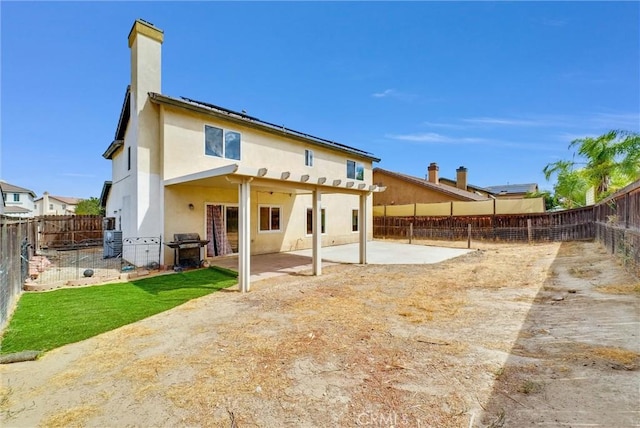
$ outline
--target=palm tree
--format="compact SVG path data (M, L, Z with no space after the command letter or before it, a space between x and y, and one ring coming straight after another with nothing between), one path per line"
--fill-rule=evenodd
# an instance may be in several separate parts
M547 165L543 170L546 179L549 180L552 175L556 174L557 178L554 188L554 193L555 197L561 204L564 208L574 208L586 205L586 195L589 185L582 169L574 169L575 162L571 161L565 161L561 160Z
M581 191L593 186L595 190L595 198L597 202L616 190L640 178L640 135L625 131L613 130L597 137L587 137L574 140L570 143L569 148L577 149L577 153L586 162L566 161L558 161L547 165L543 170L547 181L553 174L557 174L557 183L554 189L557 197L568 199L570 204L585 197L578 198L576 192ZM585 166L579 169L573 169L579 164Z
M596 198L600 199L609 193L612 177L618 174L630 182L640 177L640 137L636 134L620 131L611 131L597 137L587 137L572 141L569 148L577 147L579 155L583 156L587 160L585 171L588 181L596 187Z

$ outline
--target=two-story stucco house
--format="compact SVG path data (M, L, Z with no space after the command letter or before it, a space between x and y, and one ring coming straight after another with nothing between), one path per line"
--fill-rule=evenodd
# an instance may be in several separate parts
M73 215L75 212L75 208L81 199L72 197L68 197L51 195L45 191L42 197L35 199L35 211L37 216L50 215Z
M162 236L165 241L170 241L176 233L197 233L209 242L204 250L207 258L234 253L238 254L240 290L248 291L251 255L312 248L314 273L321 274L321 246L360 242L360 261L366 264L366 241L372 236L371 193L379 189L372 184L372 163L380 160L365 151L299 132L205 102L163 94L161 90L161 49L164 35L162 30L142 20L136 20L128 37L131 59L131 82L126 91L114 139L102 156L112 161L112 176L105 214L116 219L116 227L122 230L124 237ZM170 266L174 261L174 252L163 245L160 263Z
M23 218L32 218L35 214L35 205L34 203L35 193L31 190L24 188L2 181L0 184L0 192L4 201L4 215Z

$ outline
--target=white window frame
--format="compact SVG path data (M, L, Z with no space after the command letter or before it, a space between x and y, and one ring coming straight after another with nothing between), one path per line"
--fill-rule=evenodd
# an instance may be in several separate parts
M204 124L204 155L207 157L211 157L227 159L236 160L240 161L242 158L242 133L239 131L215 125L209 124ZM207 153L207 127L212 128L218 129L222 131L222 156ZM239 153L238 158L239 159L227 157L227 143L226 138L229 133L234 133L239 135L239 145L238 149Z
M20 194L18 193L14 193L13 196L13 202L20 202Z
M265 204L258 204L258 213L257 230L259 234L268 233L282 233L282 218L283 210L281 205ZM265 230L261 229L261 214L262 208L269 208L269 229ZM272 208L276 208L279 210L278 223L278 229L272 229Z
M305 212L305 236L311 236L314 234L308 232L308 212L311 211L313 217L313 208L308 206ZM326 221L327 217L326 216L326 209L323 207L321 207L321 218L324 218L324 222L321 226L324 230L325 231L321 231L321 235L326 235L327 233ZM315 223L313 220L312 219L312 223ZM313 230L313 224L311 229Z
M364 164L351 160L347 160L346 163L346 173L347 179L352 179L362 181L364 181ZM349 176L349 163L353 164L353 176ZM362 177L358 178L358 170L362 170Z
M313 151L309 149L305 149L305 166L312 167L313 167L314 159L314 153Z
M354 233L358 233L360 224L359 223L359 209L352 209L351 212L351 232ZM354 231L354 218L355 220L355 225L356 229Z

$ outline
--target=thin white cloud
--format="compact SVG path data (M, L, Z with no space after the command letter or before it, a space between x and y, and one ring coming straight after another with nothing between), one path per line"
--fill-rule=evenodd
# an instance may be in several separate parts
M548 124L540 121L530 120L516 119L493 117L480 117L478 118L470 118L460 119L464 122L473 124L486 125L516 126L545 126Z
M436 133L429 132L427 133L399 134L391 134L387 135L387 138L403 141L418 143L432 143L455 144L481 143L487 140L481 138L465 137L460 138L452 137Z
M377 93L373 93L371 96L375 98L383 98L392 96L395 94L395 90L391 89L386 89L385 91Z
M93 174L69 173L61 173L63 174L59 174L59 175L67 177L71 177L90 178L94 178L97 176Z
M526 150L543 151L557 151L559 148L555 145L510 141L478 137L456 137L430 132L425 133L395 134L389 134L384 137L394 140L417 144L432 144L455 145L474 145L479 144L486 146L508 148L517 148ZM560 148L564 150L564 146Z
M464 129L468 127L467 125L450 123L436 122L435 122L426 121L422 124L430 127L442 128L455 129Z
M394 89L387 89L383 91L371 94L371 97L376 98L388 98L404 100L410 100L415 98L416 96L412 94L401 92Z
M640 130L640 113L597 113L592 116L592 122L602 127L607 127L611 129L622 129L636 132Z
M538 115L532 114L516 118L496 116L457 118L450 121L442 120L433 122L429 121L423 122L423 125L435 128L464 129L502 127L526 127L575 129L582 130L586 133L594 129L622 129L636 132L640 131L640 113L636 112L611 113L597 112L577 115L558 114L554 115Z
M568 21L561 19L547 18L543 18L541 21L542 25L552 27L562 27L566 25Z

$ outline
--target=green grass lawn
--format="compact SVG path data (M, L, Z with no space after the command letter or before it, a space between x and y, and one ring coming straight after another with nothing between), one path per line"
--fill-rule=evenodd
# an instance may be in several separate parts
M63 345L80 341L172 308L192 299L206 295L237 283L236 272L215 268L204 269L152 277L129 282L79 288L72 288L40 293L26 293L21 296L17 307L0 343L0 355L27 350L47 351Z

